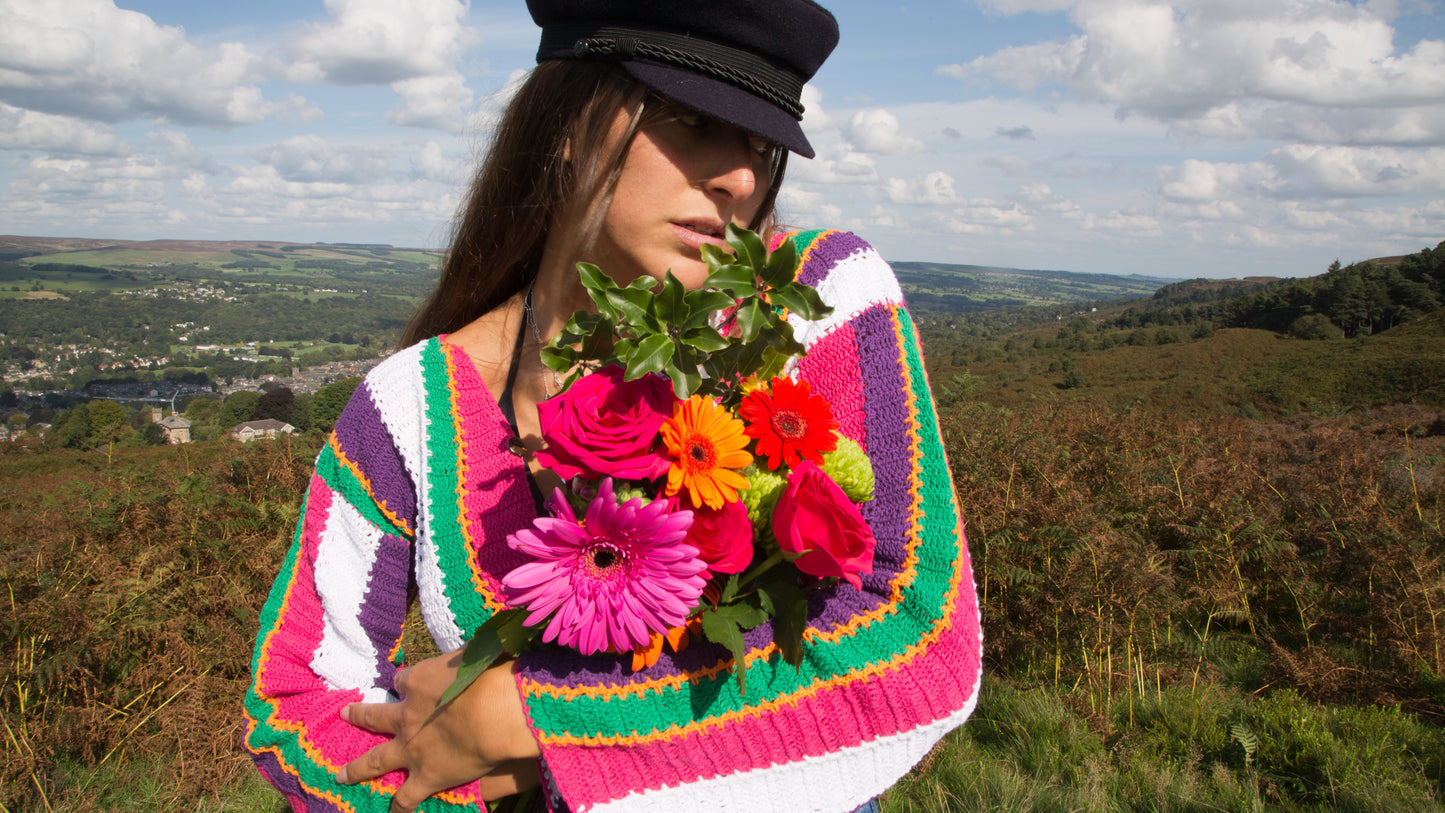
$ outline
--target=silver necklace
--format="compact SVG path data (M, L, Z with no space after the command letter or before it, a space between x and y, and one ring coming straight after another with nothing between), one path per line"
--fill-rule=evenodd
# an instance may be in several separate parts
M524 317L531 329L534 339L540 348L543 345L538 324L534 316L533 297L536 285L536 277L531 282L523 303L524 311ZM559 394L562 388L560 377L556 371L546 367L543 374L544 391L548 400L553 394L547 380L547 370L551 372L552 383L556 385Z

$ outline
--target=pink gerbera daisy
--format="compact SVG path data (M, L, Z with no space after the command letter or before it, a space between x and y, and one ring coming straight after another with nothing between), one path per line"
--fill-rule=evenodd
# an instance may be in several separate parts
M706 565L699 559L697 549L683 542L692 523L692 511L668 511L667 501L657 500L644 506L639 498L618 504L610 478L604 479L580 522L559 490L553 506L556 517L539 517L532 526L507 537L509 546L536 559L509 572L502 580L509 604L531 610L524 623L532 626L551 616L542 637L587 654L606 651L627 652L650 642L653 632L661 633L684 623L706 584Z

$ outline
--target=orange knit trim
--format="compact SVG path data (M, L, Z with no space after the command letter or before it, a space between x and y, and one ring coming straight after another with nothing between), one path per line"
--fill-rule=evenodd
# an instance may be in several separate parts
M945 630L951 629L956 599L946 602L940 621L914 645L888 660L860 670L815 683L798 691L747 709L731 711L709 719L650 733L627 736L596 736L554 735L538 732L540 743L555 745L631 745L674 739L726 725L734 721L772 712L824 691L871 678L889 669L901 667L939 639ZM912 437L913 472L910 476L913 504L910 509L911 530L903 569L891 583L889 602L829 633L807 632L806 638L835 642L845 635L851 635L886 614L896 613L904 587L914 580L918 561L917 548L921 544L922 492L916 464L921 457L916 393L909 386L909 432ZM681 675L621 686L580 687L571 689L542 684L528 678L518 680L525 696L547 695L566 700L584 696L613 699L679 687L685 682L712 677L728 668L727 660L710 667ZM746 654L744 664L770 656L777 648L770 644ZM956 596L961 582L963 567L954 567L949 583L949 595ZM911 377L906 364L906 344L900 343L899 350L905 376ZM949 504L961 521L955 493L949 493ZM896 310L892 315L896 333L902 333ZM962 539L957 527L955 539Z
M374 504L383 515L395 525L402 529L410 541L415 541L415 531L408 522L386 506L383 501L378 500L373 490L370 480L361 470L356 463L347 456L339 444L339 438L333 431L328 438L328 443L337 459L338 463L350 471L362 486Z

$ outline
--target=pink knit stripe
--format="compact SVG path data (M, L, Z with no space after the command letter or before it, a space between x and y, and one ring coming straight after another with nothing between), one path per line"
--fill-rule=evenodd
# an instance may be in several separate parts
M908 663L907 672L892 669L869 681L855 681L812 695L804 707L792 706L665 742L625 746L553 746L544 755L556 776L574 780L560 788L573 810L584 811L592 805L618 798L637 788L655 788L745 771L758 770L859 745L879 737L908 731L946 716L965 705L976 692L980 655L971 594L963 589L956 595L952 619L970 624L968 629L950 630L928 650Z
M308 666L321 643L324 631L324 612L316 586L315 562L332 506L333 494L319 475L313 475L295 568L283 611L268 641L265 654L270 666L260 671L260 693L273 699L274 714L268 724L275 728L296 730L301 745L315 761L336 769L387 738L345 725L338 713L343 705L363 699L360 690L331 691ZM397 772L382 779L390 786L397 788L404 777Z
M269 660L270 668L260 671L260 691L267 696L287 695L300 687L318 682L308 666L320 643L323 634L324 612L315 585L316 576L314 566L321 539L332 505L332 493L320 476L313 474L306 502L307 508L301 531L301 548L298 552L284 605L278 616L278 626L272 631L263 656ZM302 719L287 713L289 719ZM285 646L286 652L278 651Z
M815 392L822 394L829 400L843 435L856 441L867 451L867 440L863 381L856 373L860 366L853 324L848 323L814 343L799 363L800 378L809 382Z
M473 553L474 578L482 580L482 593L493 610L502 608L500 577L526 561L526 557L513 551L504 544L498 544L506 533L528 525L535 516L526 482L517 476L521 461L496 444L498 438L505 440L511 435L504 417L470 358L458 347L444 343L453 384L457 426L459 469L462 479L461 511L460 524Z

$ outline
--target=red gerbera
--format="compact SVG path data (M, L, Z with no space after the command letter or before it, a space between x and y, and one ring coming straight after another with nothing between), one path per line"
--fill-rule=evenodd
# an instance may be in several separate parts
M768 469L778 469L781 461L791 468L806 460L822 466L822 455L833 451L837 445L837 423L828 402L821 396L811 394L809 383L784 377L774 377L767 388L755 390L743 399L738 413L747 423L744 433L757 440L757 457L766 457Z

